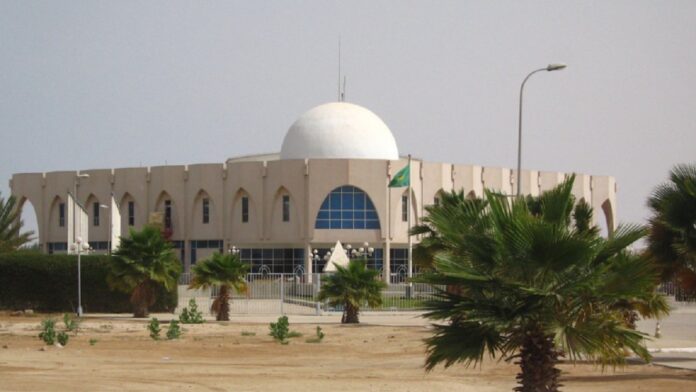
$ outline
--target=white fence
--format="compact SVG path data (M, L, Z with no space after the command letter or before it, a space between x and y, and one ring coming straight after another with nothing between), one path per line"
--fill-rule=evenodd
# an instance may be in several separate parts
M309 277L305 275L270 273L251 273L247 275L247 293L232 293L230 304L230 313L235 314L314 314L318 315L325 312L342 311L342 307L331 307L325 302L318 301L317 296L326 275L314 274ZM437 289L429 285L420 283L389 284L382 294L382 305L373 309L366 305L361 308L361 312L368 311L415 311L423 309L425 302L434 299ZM190 281L190 277L187 273L180 278L179 285L187 285ZM192 296L182 295L180 290L179 304L185 304ZM218 288L213 288L210 293L212 299L218 294Z

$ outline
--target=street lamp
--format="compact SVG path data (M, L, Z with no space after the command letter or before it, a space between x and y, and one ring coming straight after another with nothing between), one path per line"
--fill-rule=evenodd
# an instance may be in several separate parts
M83 242L81 237L77 236L76 225L77 208L79 204L78 201L78 181L83 178L85 179L90 177L90 175L85 173L83 174L78 174L75 176L73 202L73 242L71 245L71 249L77 251L78 259L77 267L78 269L78 306L77 313L80 318L83 314L81 302L81 254L82 250L89 251L89 244Z
M228 253L233 254L231 255L236 255L240 253L240 249L233 245L232 247L228 248Z
M83 314L81 299L81 270L80 266L81 262L81 255L82 251L88 251L90 247L87 242L83 242L82 238L78 236L76 239L75 243L71 244L70 249L77 252L78 262L78 303L77 314L80 318Z
M554 63L550 64L546 67L534 70L527 75L523 81L520 88L519 110L518 133L518 148L517 171L517 191L516 193L519 198L521 191L521 155L522 133L522 119L523 97L523 92L525 84L530 77L534 74L538 72L545 71L553 71L565 69L567 65L560 63Z

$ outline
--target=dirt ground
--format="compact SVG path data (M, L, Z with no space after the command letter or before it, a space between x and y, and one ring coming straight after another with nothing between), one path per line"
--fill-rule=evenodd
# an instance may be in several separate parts
M304 334L285 345L276 344L268 334L268 324L214 323L184 326L183 338L172 341L151 341L143 321L109 318L84 320L78 335L72 336L66 348L46 347L37 337L41 316L12 317L0 313L0 391L179 391L366 391L510 391L515 384L516 365L489 360L476 369L456 366L427 373L423 370L424 350L422 339L428 336L428 327L418 326L395 327L370 325L346 326L331 324L321 325L326 335L322 343L307 343L306 339L315 335L315 324L294 324L290 329ZM562 364L564 391L696 391L696 372L635 363L613 371L586 364ZM243 337L242 332L256 334Z

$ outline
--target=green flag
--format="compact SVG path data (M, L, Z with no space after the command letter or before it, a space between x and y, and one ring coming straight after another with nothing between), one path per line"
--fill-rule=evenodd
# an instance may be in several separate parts
M392 179L388 186L391 187L406 187L410 185L410 165L407 165L396 174Z

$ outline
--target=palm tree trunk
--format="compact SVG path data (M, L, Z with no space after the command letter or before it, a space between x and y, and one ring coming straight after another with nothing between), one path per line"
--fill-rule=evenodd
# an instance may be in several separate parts
M518 363L521 369L516 378L519 384L514 390L518 392L557 392L560 385L558 380L560 375L560 370L555 367L558 361L559 353L556 349L554 344L553 337L545 334L538 327L527 331L521 349Z
M218 310L216 316L216 321L229 321L229 290L228 286L222 284L218 297Z
M357 324L359 323L359 319L358 315L359 309L348 302L345 302L344 310L341 323L345 324L349 324L353 323Z
M134 310L134 318L144 318L148 317L149 313L149 307L154 301L154 296L153 289L147 280L137 285L133 292L131 296L130 301L133 306Z

